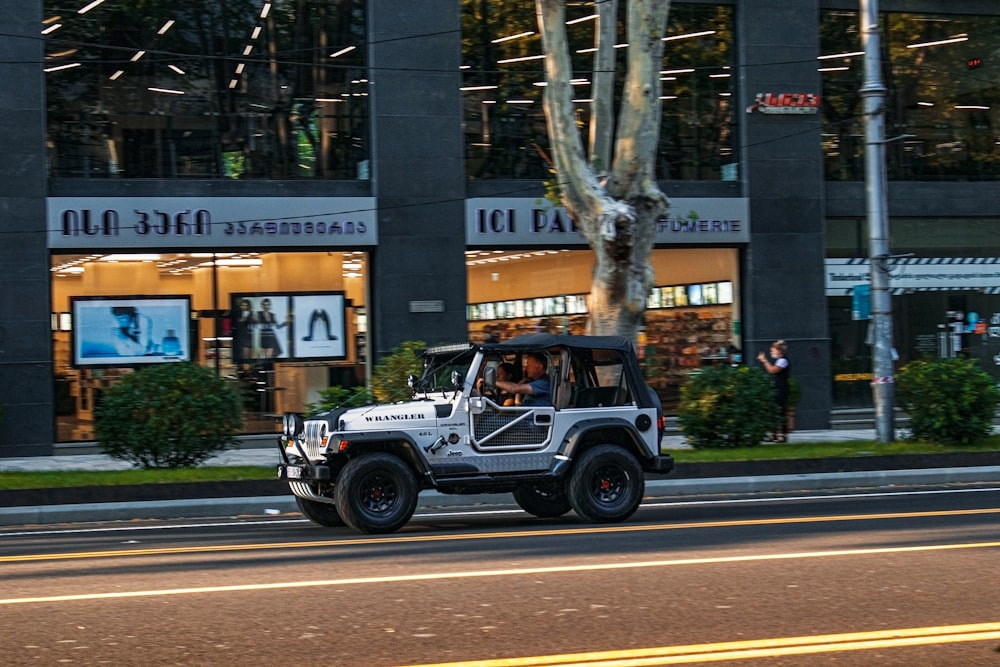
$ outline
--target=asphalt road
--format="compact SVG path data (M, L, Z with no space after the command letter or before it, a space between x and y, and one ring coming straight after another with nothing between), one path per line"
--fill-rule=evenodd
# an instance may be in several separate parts
M536 520L508 506L425 508L398 534L375 537L315 527L292 515L240 520L158 521L0 529L0 651L5 664L360 665L369 666L453 663L465 665L652 665L712 662L741 665L999 665L1000 661L1000 581L995 575L1000 549L1000 488L964 487L873 492L707 496L647 502L630 522L616 525L584 524L569 515L559 520Z

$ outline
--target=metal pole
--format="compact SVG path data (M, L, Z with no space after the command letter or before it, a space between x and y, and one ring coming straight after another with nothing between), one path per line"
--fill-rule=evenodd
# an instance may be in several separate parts
M221 365L220 356L220 343L219 338L221 334L221 318L218 299L218 286L219 288L217 257L216 253L212 254L212 287L213 295L212 299L214 355L214 368L217 375L220 375L220 369Z
M892 312L889 282L889 257L886 186L887 178L885 157L886 143L884 135L884 104L886 89L882 81L877 0L860 0L865 70L864 82L860 91L863 101L866 143L865 158L865 173L870 252L871 312L874 335L872 389L874 402L877 440L882 444L894 441L894 388L892 346Z

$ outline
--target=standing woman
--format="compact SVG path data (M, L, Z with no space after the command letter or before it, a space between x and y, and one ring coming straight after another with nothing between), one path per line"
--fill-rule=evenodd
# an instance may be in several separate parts
M770 359L762 352L758 354L757 359L762 363L764 368L771 376L771 382L775 401L779 408L778 427L777 432L769 439L774 442L782 443L787 441L787 407L790 389L789 382L790 362L786 355L787 346L784 340L777 340L770 347Z
M256 323L256 317L253 311L253 306L251 301L246 298L240 299L240 309L234 324L236 345L240 351L241 359L245 361L254 358L253 332L253 328Z
M260 346L263 358L277 358L283 353L276 330L290 325L290 317L279 323L275 315L271 310L271 301L268 297L261 301L262 310L256 314L256 322L260 331Z

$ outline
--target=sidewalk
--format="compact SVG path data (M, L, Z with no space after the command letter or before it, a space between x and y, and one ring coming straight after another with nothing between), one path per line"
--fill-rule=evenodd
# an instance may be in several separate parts
M998 456L993 456L989 465L964 464L950 465L954 460L941 455L941 467L932 455L926 467L878 470L864 469L839 472L814 472L838 468L832 463L824 468L823 461L813 461L809 472L803 472L802 460L766 463L762 461L719 465L720 476L711 476L715 469L709 464L710 475L684 475L680 469L672 475L647 477L646 500L712 494L738 494L789 491L812 491L853 488L879 488L952 484L1000 483L1000 465L993 465ZM299 512L292 495L216 498L180 498L167 500L112 502L0 507L0 526L81 522L276 515ZM133 466L101 454L63 454L45 457L0 458L0 471L125 470ZM509 494L462 496L425 491L420 494L418 513L452 507L481 507L485 505L518 508ZM228 450L214 457L204 465L215 466L271 466L279 461L275 446ZM873 429L833 430L798 431L791 434L790 442L839 442L877 439ZM688 448L683 436L666 436L662 442L664 450Z

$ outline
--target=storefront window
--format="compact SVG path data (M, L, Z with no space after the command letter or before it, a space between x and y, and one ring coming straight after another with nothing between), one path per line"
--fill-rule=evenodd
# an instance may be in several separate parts
M245 433L274 433L279 427L277 416L286 411L306 412L310 403L318 402L320 390L332 385L351 387L365 384L366 342L366 252L239 253L61 254L52 257L53 351L55 374L58 442L93 440L94 409L102 391L133 370L152 363L191 361L216 370L221 376L236 380L243 396Z
M897 256L889 262L889 277L897 367L924 356L962 356L977 359L984 370L1000 379L1000 328L994 322L1000 324L1000 260L995 253L995 221L987 219L890 218L890 245ZM833 401L837 407L870 406L872 358L870 309L859 301L865 298L855 293L858 285L867 285L869 272L866 221L857 217L827 220L827 284L833 377ZM954 324L961 323L961 331L953 331Z
M364 2L294 2L290 0L210 0L191 4L164 1L112 0L80 4L79 10L46 0L44 25L49 165L50 176L62 178L335 179L367 178L368 142L368 83L365 66Z
M648 383L657 391L665 405L674 406L686 377L704 366L732 361L730 355L741 347L739 318L738 251L731 248L709 249L655 249L650 256L657 283L648 296L638 352ZM592 250L547 249L526 251L478 250L467 251L469 298L468 313L470 341L505 340L517 335L539 332L579 335L587 333L589 291L594 262Z
M895 180L995 180L1000 178L1000 150L996 127L1000 126L1000 90L989 73L995 45L1000 38L1000 16L968 16L936 14L884 13L880 19L884 84L887 88L886 105L886 136L891 140L886 147L888 178ZM864 134L863 102L859 92L865 72L858 11L828 10L820 13L821 55L819 66L823 79L823 146L828 180L864 180Z
M542 102L543 65L537 57L543 52L532 2L463 0L463 90L467 167L469 178L519 178L542 179L549 178L548 141ZM672 180L716 180L732 177L729 165L736 164L731 97L734 87L730 60L733 37L733 7L672 3L661 72L663 84L663 112L659 151L659 176ZM585 134L589 119L595 21L587 18L595 13L592 4L582 3L568 7L568 34L574 54L574 89L577 93L578 124ZM618 78L625 76L625 49L618 49Z

